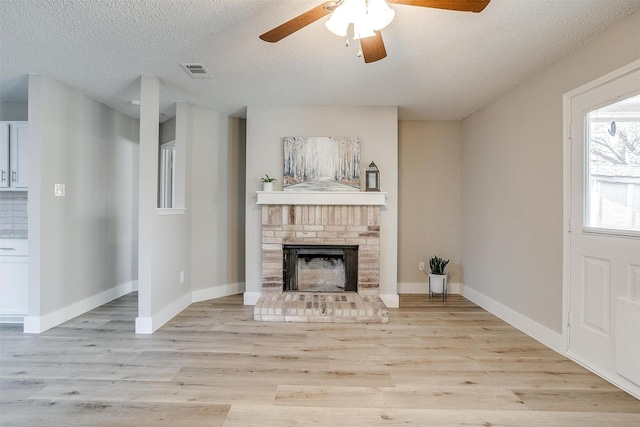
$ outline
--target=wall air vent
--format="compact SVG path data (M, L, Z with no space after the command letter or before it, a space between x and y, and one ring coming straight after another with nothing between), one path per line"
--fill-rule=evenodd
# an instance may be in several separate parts
M201 79L210 79L214 78L202 63L184 63L180 65L185 69L185 70L192 78Z

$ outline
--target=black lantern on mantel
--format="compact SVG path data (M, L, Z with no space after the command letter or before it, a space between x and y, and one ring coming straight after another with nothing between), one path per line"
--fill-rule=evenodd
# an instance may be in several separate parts
M365 191L375 191L380 192L380 172L378 168L373 161L372 161L366 170Z

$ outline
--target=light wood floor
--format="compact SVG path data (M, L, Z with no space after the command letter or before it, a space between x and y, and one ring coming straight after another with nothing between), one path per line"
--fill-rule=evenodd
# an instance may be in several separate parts
M640 426L640 402L459 296L451 296L447 301L429 300L423 295L401 296L401 309L390 309L390 324L331 324L254 322L252 306L243 307L241 295L194 304L152 336L133 334L137 305L136 294L131 294L39 335L23 335L19 326L0 326L0 426L153 426L162 425L173 426L389 426L408 425L453 426Z

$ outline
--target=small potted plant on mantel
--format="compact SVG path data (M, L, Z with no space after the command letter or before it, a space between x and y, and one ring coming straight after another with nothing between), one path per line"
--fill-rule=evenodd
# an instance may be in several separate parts
M431 273L429 275L429 298L434 294L443 294L443 301L446 297L447 287L447 275L445 272L446 267L450 261L436 255L431 257L429 261L429 265Z
M271 178L268 174L265 174L265 177L261 178L260 182L263 184L263 191L268 192L273 191L273 187L276 180L275 178Z

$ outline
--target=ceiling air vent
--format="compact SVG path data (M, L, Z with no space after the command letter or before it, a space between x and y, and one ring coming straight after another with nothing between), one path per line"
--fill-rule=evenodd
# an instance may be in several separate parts
M214 78L202 63L184 63L180 65L187 71L187 73L192 77L198 79L210 79Z

